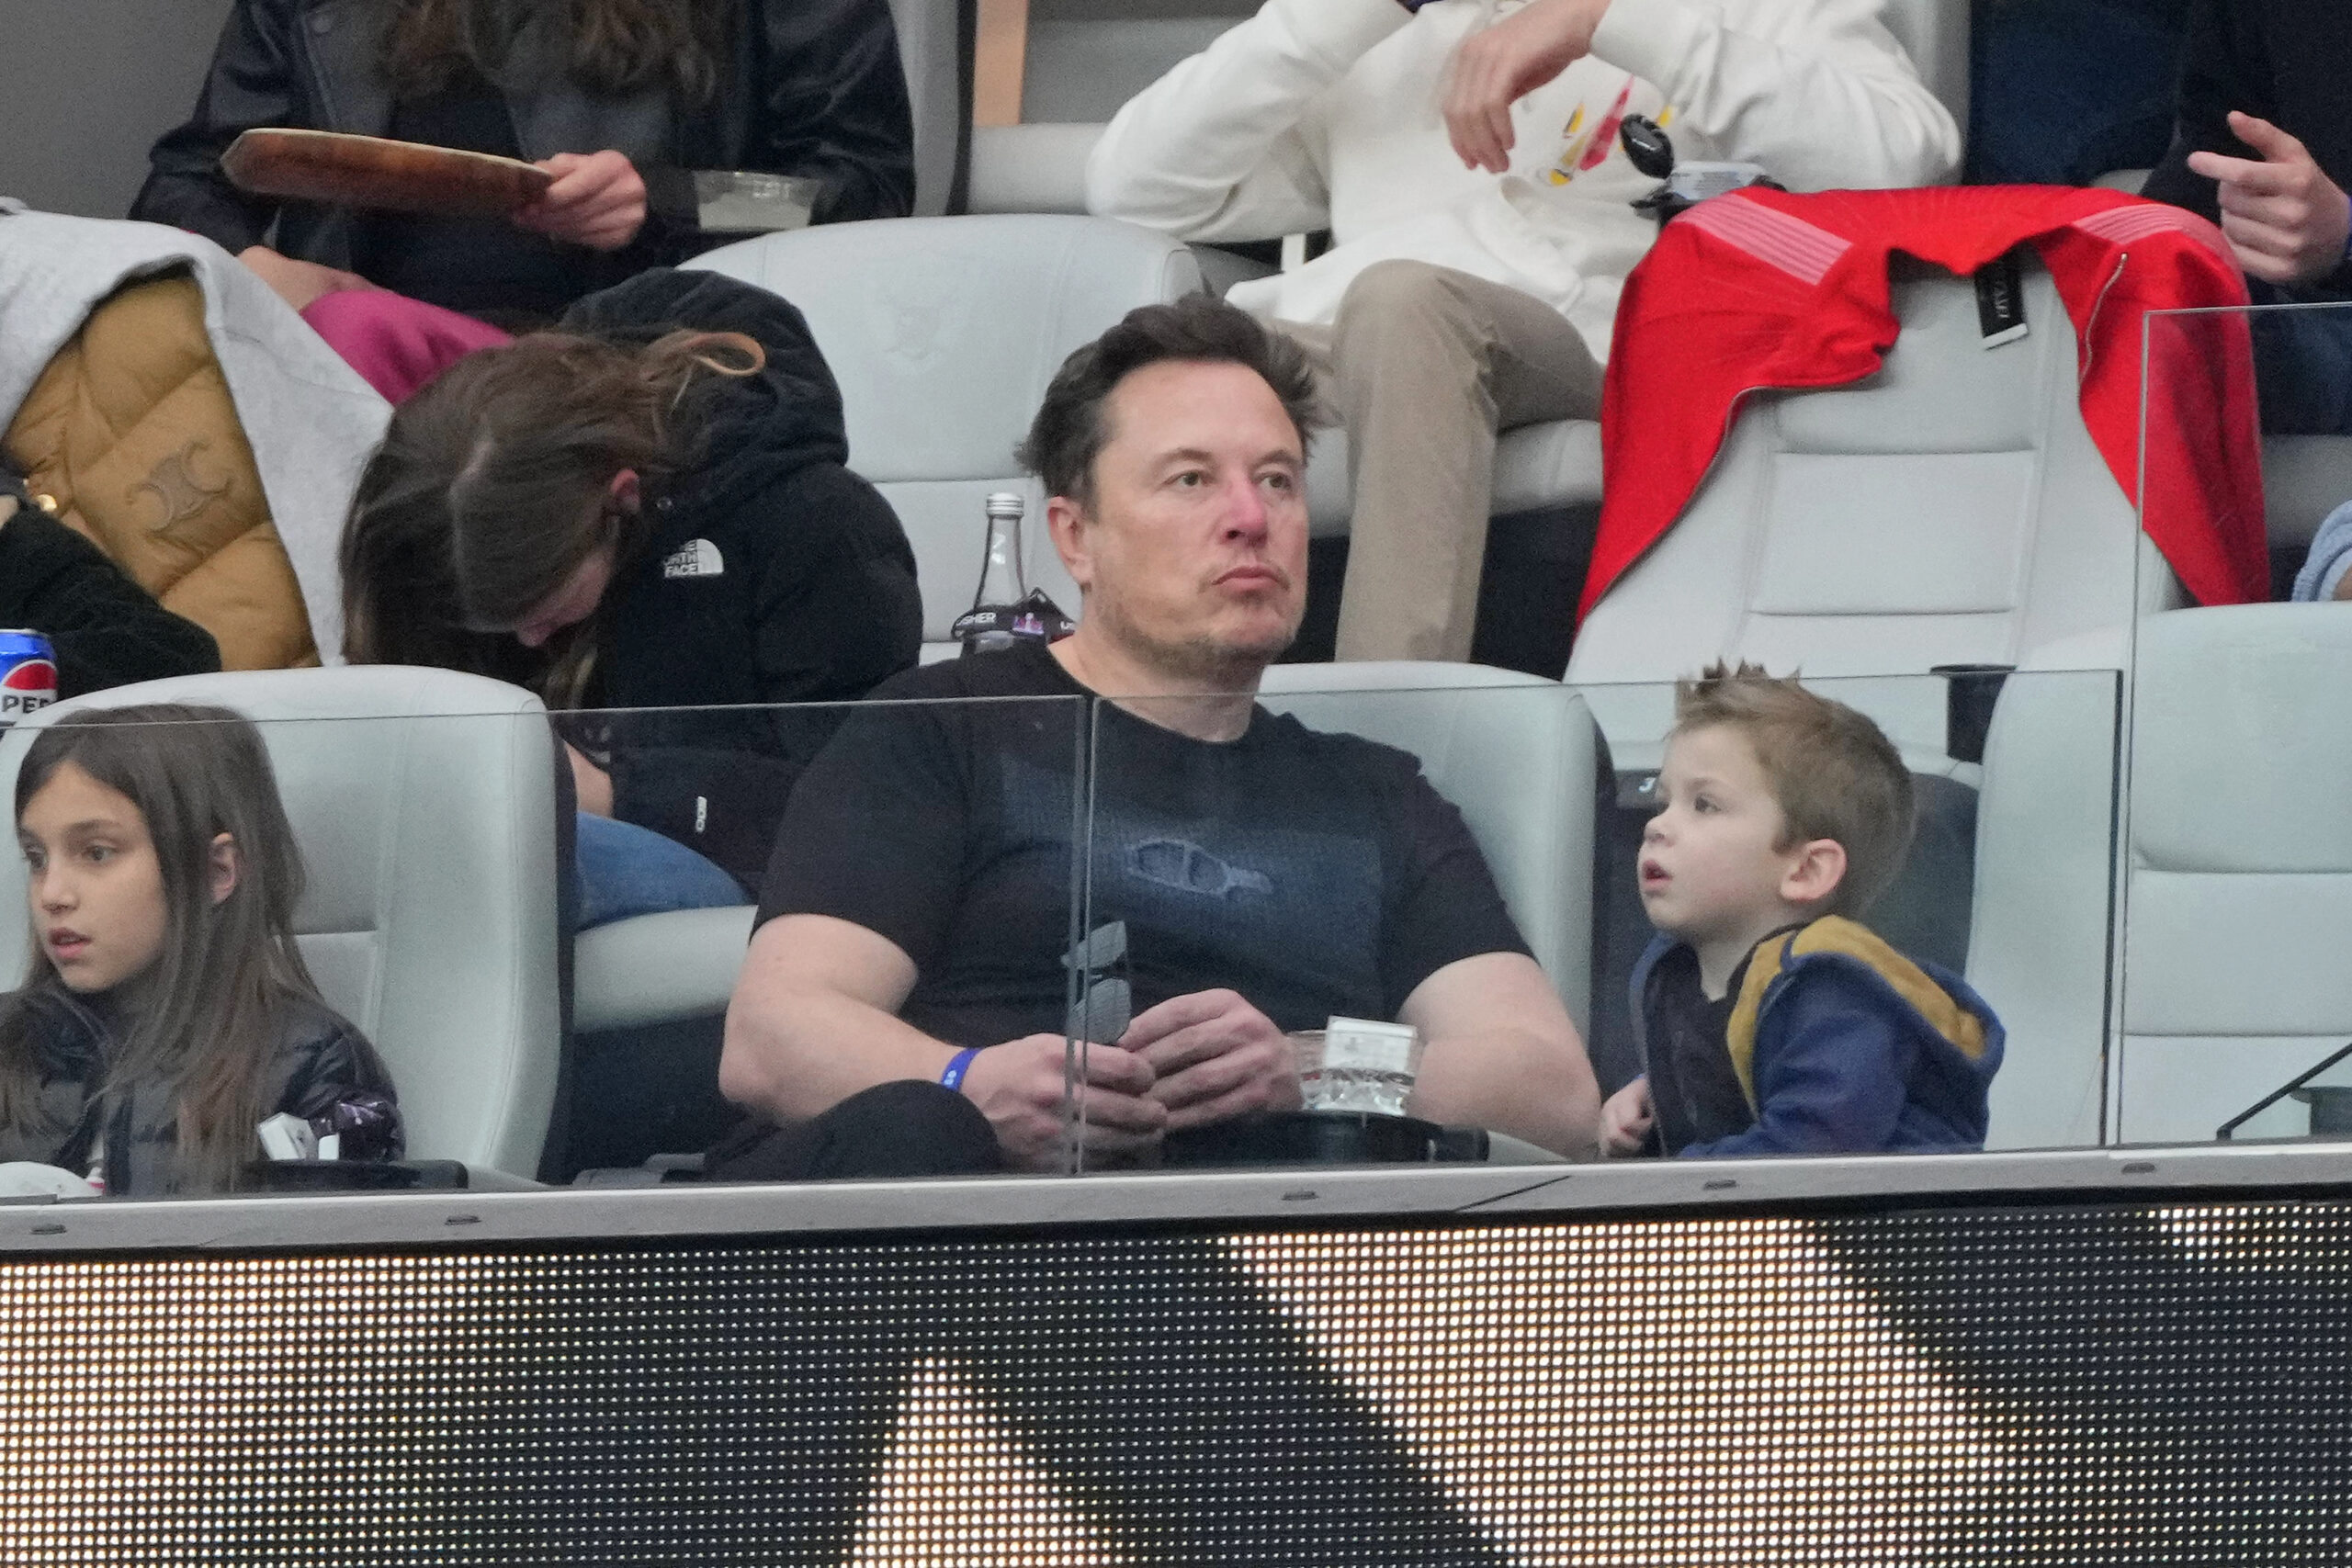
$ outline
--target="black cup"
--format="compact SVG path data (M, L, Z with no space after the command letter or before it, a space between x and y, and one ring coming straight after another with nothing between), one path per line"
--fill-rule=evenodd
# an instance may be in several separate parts
M1947 754L1956 761L1981 764L1996 705L2004 682L2016 667L2006 664L1957 663L1934 666L1930 672L1947 679Z
M2352 1087L2325 1086L2302 1088L2292 1090L2292 1098L2310 1105L2310 1134L2316 1137L2352 1138Z

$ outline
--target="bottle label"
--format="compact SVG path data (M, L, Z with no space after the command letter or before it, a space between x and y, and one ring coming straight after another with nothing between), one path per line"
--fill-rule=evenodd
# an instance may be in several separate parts
M1076 626L1042 590L1035 590L1018 604L1011 605L978 605L957 618L951 627L951 637L966 641L985 637L1046 641L1057 640L1073 631Z

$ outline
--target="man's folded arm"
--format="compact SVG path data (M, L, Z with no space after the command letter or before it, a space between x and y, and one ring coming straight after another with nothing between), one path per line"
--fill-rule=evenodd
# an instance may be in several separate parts
M1571 1157L1591 1157L1596 1145L1600 1100L1597 1084L1574 1025L1539 964L1522 953L1488 953L1454 961L1428 975L1407 997L1398 1020L1418 1028L1427 1044L1408 1111L1429 1120L1504 1133Z
M1593 55L1655 84L1674 107L1677 125L1702 132L1724 150L1717 155L1755 162L1792 189L1890 188L1929 184L1948 177L1961 161L1961 139L1952 118L1904 58L1888 49L1878 0L1815 0L1804 6L1733 3L1717 7L1681 0L1613 0L1593 35Z
M719 1073L720 1089L729 1100L782 1122L807 1119L870 1086L900 1079L936 1080L956 1050L900 1021L896 1013L917 980L917 965L894 942L854 922L825 915L787 913L766 921L755 931L727 1015Z
M1088 161L1088 209L1191 240L1262 240L1326 227L1329 221L1329 190L1299 126L1317 98L1349 70L1364 51L1409 22L1409 14L1392 0L1270 0L1270 4L1130 100L1114 117Z

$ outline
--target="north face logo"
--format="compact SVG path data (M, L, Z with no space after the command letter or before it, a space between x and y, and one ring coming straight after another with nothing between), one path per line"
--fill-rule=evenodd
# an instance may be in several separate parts
M664 579L718 577L724 573L723 558L718 548L707 539L695 537L664 558L662 568Z

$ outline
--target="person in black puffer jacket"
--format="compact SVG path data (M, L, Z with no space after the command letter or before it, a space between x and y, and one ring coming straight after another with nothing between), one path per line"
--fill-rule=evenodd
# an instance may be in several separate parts
M117 1195L228 1190L250 1184L264 1122L287 1115L340 1140L339 1158L399 1158L404 1141L390 1074L367 1039L322 1001L291 931L304 873L259 731L242 716L216 706L150 705L72 713L36 731L15 782L15 821L28 872L35 952L22 989L0 997L0 1159L61 1167Z
M343 542L347 657L356 661L440 664L534 685L555 708L597 710L568 729L582 812L584 925L641 909L734 901L743 896L610 826L634 823L689 849L748 886L762 874L790 786L839 721L839 705L916 661L922 617L912 552L895 513L870 484L850 472L839 391L798 310L775 295L714 274L656 270L579 303L561 326L464 359L401 407L362 479ZM636 886L611 901L598 868L618 864Z

